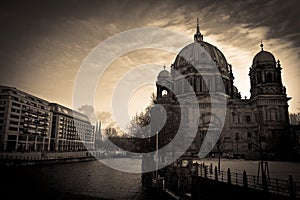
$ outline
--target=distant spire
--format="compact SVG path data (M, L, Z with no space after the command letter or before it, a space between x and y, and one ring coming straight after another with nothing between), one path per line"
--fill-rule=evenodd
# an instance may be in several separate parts
M166 66L164 65L163 67L165 71L166 67Z
M199 24L199 18L197 18L197 24L196 33L194 35L194 41L200 42L203 41L203 36L200 31Z
M261 45L260 43L261 51L263 51L263 45L264 47L262 40L261 41Z

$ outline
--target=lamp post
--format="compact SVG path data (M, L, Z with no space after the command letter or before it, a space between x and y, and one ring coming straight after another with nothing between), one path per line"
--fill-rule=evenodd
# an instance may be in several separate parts
M220 166L220 160L221 156L220 147L220 140L217 141L218 157L218 172L220 176L220 169L221 171Z
M236 147L237 157L237 159L239 154L238 151L238 143L240 138L238 133L236 133L235 137L236 143Z
M264 165L263 152L262 142L266 141L265 140L265 137L263 135L264 131L262 125L263 117L261 112L259 112L256 116L257 125L258 127L258 145L260 157L260 164L261 165L257 166L261 168L262 179L262 183L263 191L267 191L268 189L266 173L264 169ZM258 175L259 177L259 174Z
M161 129L163 120L163 116L162 108L158 105L153 105L150 110L151 122L151 131L155 133L155 145L156 155L155 153L156 161L156 179L158 179L158 175L159 157L159 130Z

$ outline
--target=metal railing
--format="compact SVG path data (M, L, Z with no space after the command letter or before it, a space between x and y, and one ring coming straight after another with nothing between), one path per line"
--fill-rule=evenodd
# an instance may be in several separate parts
M252 175L248 175L245 170L242 174L240 173L231 172L230 168L226 171L219 170L211 164L212 165L207 165L203 164L198 165L198 169L196 171L198 176L199 176L217 181L226 183L250 188L259 190L263 190L269 192L282 195L298 198L300 198L300 182L294 181L292 176L290 175L287 180L277 179L275 178L265 177L265 179Z

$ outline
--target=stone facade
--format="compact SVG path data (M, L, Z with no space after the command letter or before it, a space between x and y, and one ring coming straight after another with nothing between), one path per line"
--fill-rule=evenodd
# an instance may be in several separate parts
M170 72L165 69L159 73L156 84L157 88L157 97L154 103L164 106L168 114L168 118L172 118L170 124L168 124L160 131L161 145L171 140L176 133L176 128L170 129L168 127L173 127L180 122L174 123L174 118L180 118L186 125L188 132L188 127L189 121L194 120L190 118L193 108L187 107L180 110L181 105L178 99L182 98L189 99L189 96L193 95L197 97L200 113L200 117L198 123L198 133L189 151L196 153L199 149L205 137L208 136L208 127L210 126L216 129L221 129L216 122L218 121L211 109L212 103L217 104L219 102L212 102L211 98L212 94L221 96L226 99L226 114L224 126L218 142L206 143L208 149L212 148L208 145L214 145L211 154L221 152L225 156L256 158L262 153L270 157L283 156L283 151L288 147L290 139L290 128L288 112L288 102L290 99L286 94L286 90L282 83L281 76L281 67L280 60L276 61L274 57L270 52L263 50L263 44L261 44L261 51L255 55L251 66L249 72L251 87L251 97L242 99L240 94L237 88L234 84L234 78L231 65L227 63L226 59L222 52L216 47L204 41L199 29L197 25L197 31L194 37L194 42L181 49L174 62L170 67ZM212 68L218 69L217 74Z

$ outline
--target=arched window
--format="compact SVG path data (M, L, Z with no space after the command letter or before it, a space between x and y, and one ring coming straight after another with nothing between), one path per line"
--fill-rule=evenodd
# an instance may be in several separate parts
M196 83L195 81L196 88L195 86L196 92L200 92L201 90L200 91L201 85L201 81L200 77L196 77L196 81L195 79Z
M190 85L191 86L187 86L187 91L194 91L194 78L192 77L188 77L188 82Z
M258 84L262 82L261 73L259 71L257 74L257 82Z
M270 113L270 120L272 121L276 121L277 119L277 114L276 110L271 110Z
M270 121L276 121L278 118L277 109L276 108L272 108L268 110L268 117Z
M273 81L273 74L271 72L267 72L266 77L266 82L268 83L272 83Z
M208 90L206 82L208 82L207 79L202 79L202 91L204 92L208 91Z
M232 122L236 124L239 123L240 123L239 117L239 113L236 113L232 112Z
M252 136L251 132L248 132L247 134L247 138L251 138Z
M168 91L165 89L163 89L161 95L162 93L162 97L167 97L168 95Z

